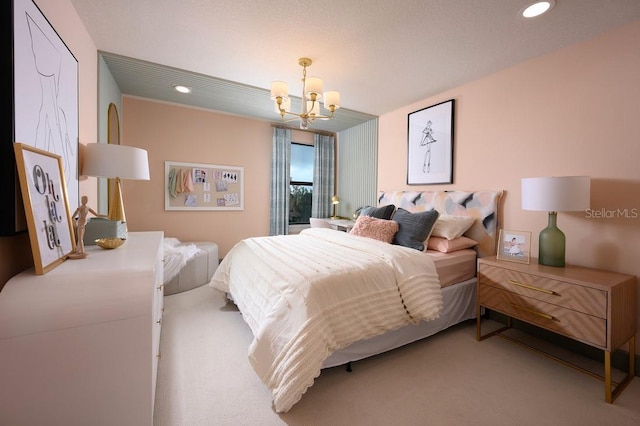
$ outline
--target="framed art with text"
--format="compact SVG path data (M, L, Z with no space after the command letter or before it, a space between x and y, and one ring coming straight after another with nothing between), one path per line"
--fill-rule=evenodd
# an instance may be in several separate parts
M11 77L0 83L5 100L11 99L11 114L1 121L0 134L4 140L0 143L0 178L3 184L0 188L0 196L4 201L0 208L0 235L11 235L27 229L16 172L12 143L19 142L59 155L63 164L65 182L68 189L70 206L75 209L79 202L78 157L78 62L54 28L32 0L9 0L0 6L4 22L0 44Z
M43 274L64 261L75 249L75 243L73 225L70 212L63 168L62 158L58 155L27 145L19 143L14 143L17 172L19 179L36 274Z
M408 114L408 150L407 173L407 184L412 185L445 184L453 183L453 162L454 112L455 100L452 99Z

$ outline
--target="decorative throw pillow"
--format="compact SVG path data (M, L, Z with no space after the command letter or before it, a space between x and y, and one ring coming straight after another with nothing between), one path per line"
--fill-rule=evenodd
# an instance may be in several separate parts
M425 242L429 236L439 215L436 210L425 211L425 212L412 213L399 207L393 216L393 220L398 223L399 227L398 231L395 236L393 242L395 244L413 248L420 251L424 251Z
M395 221L375 218L373 217L360 215L350 232L351 235L361 236L376 239L387 243L391 243L395 234L398 230L398 225Z
M441 237L437 237L432 235L427 242L427 248L431 250L435 250L440 252L447 253L469 248L476 246L478 242L474 240L464 236L460 237L450 240Z
M392 204L376 208L371 206L363 207L360 213L360 216L368 216L376 218L390 220L395 210L395 206Z
M476 219L472 217L441 215L436 222L432 234L432 236L445 238L451 240L462 236L474 223Z

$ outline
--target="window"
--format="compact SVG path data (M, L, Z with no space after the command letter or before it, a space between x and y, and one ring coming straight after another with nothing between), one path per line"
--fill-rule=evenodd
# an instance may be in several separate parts
M308 145L297 143L291 143L290 181L289 224L309 224L311 215L313 187L314 149L313 145Z

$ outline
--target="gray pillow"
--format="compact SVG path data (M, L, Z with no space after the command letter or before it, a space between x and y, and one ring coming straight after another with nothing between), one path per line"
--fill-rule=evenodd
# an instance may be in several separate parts
M397 222L399 226L398 232L394 236L393 244L400 245L418 250L423 252L425 242L431 233L439 215L438 211L434 210L425 211L425 212L412 213L399 207L393 216L393 220Z
M359 215L374 217L380 219L390 220L395 210L395 206L392 204L388 205L377 208L370 206L363 207Z

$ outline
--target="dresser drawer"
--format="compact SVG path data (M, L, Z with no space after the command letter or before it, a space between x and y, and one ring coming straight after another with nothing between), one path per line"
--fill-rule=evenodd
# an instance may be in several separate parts
M601 290L565 282L509 269L501 268L480 263L478 277L481 284L505 290L509 292L529 298L558 306L603 319L607 319L607 293Z
M606 329L606 320L597 317L532 298L481 283L478 288L479 289L478 300L481 305L497 311L509 316L580 341L602 348L607 348Z

